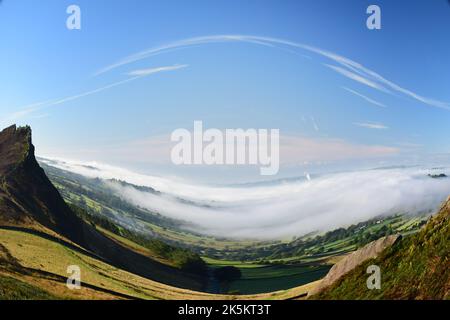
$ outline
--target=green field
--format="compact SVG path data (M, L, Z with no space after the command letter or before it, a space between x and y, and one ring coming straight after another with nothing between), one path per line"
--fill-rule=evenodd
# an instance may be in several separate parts
M41 300L56 299L57 297L50 294L44 290L35 286L26 283L16 279L6 276L0 275L0 300Z
M288 289L315 281L325 276L331 267L332 266L316 266L312 267L302 266L271 266L256 268L242 270L242 279L232 282L229 289L232 292L238 292L242 294L249 294L262 293Z
M331 267L331 265L316 263L310 263L286 265L263 265L255 263L249 263L233 261L227 261L205 258L204 259L212 269L227 266L232 266L237 268L241 271L242 277L238 280L233 281L230 283L223 284L211 283L216 286L207 288L213 292L219 290L220 293L249 294L265 293L282 290L285 290L313 282L324 277Z
M202 257L205 262L209 265L213 267L229 266L233 266L237 267L241 269L250 268L258 268L266 266L255 262L245 262L229 260L216 259L207 257Z

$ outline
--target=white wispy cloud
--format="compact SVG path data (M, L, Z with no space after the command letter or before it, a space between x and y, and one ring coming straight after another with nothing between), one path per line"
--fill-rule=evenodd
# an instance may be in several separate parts
M384 130L389 128L383 124L379 123L367 122L357 122L353 124L360 127L362 127L371 129Z
M133 71L128 74L133 77L123 80L104 86L91 90L78 94L54 100L49 100L45 102L36 103L25 107L19 108L21 110L13 113L6 117L8 120L13 121L26 116L36 111L46 108L59 105L75 100L99 93L106 90L125 84L150 75L162 72L172 71L185 68L189 65L173 65L175 66L170 66L147 69L142 69Z
M323 64L327 67L348 78L377 90L388 93L387 89L375 82L365 77L350 71L341 67L331 65L327 64Z
M377 106L384 108L386 108L386 105L383 104L364 95L354 90L350 89L346 87L343 87L341 88L355 95L360 97L370 103Z
M16 112L14 112L6 116L3 120L6 122L14 121L21 118L26 116L38 110L44 106L49 104L50 102L51 104L51 100L47 100L47 101L35 103L18 109L20 109L20 110Z
M132 71L127 74L130 76L145 76L161 72L172 71L188 67L188 65L184 64L186 65L178 65L162 67L144 69L140 69Z
M377 90L385 92L392 90L429 106L450 110L450 103L431 98L425 97L401 86L389 80L372 70L355 61L332 52L308 45L288 40L270 37L266 37L249 35L212 35L185 39L152 48L126 57L97 71L94 75L99 75L125 65L157 55L173 51L200 45L215 43L237 42L250 43L260 45L285 49L288 47L305 50L326 58L340 65L342 67L327 65L333 70L353 80Z
M95 94L120 85L133 81L141 77L132 77L134 78L130 78L120 81L101 87L75 95L63 98L55 101L49 104L45 105L45 107L55 106L58 105L71 101L88 96Z

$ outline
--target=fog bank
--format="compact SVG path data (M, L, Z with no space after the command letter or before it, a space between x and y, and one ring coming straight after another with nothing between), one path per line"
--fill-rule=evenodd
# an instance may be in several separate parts
M88 163L54 159L42 161L49 165L93 178L122 180L135 185L151 187L164 194L157 195L111 181L107 182L113 191L132 204L150 209L168 217L191 222L195 227L190 227L195 231L210 235L243 238L275 239L301 235L314 231L325 231L364 221L377 216L404 213L412 214L433 211L450 195L450 178L432 179L426 175L431 171L421 168L401 168L358 171L332 174L306 179L297 179L265 185L226 187L199 185L194 182L177 179L138 174L128 170L94 162ZM447 172L446 168L438 172Z

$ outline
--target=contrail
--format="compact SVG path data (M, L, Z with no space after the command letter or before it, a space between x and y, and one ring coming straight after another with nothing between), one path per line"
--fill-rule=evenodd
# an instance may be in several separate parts
M125 65L144 59L161 54L176 50L184 49L195 46L217 43L239 42L259 45L276 48L287 47L305 50L331 60L345 68L330 66L335 71L341 70L342 75L366 85L370 84L372 88L389 94L389 92L386 87L424 104L441 109L450 110L450 103L422 96L395 83L385 78L376 72L355 61L335 53L309 45L279 38L248 35L214 35L208 36L190 38L177 41L165 45L154 47L149 49L126 57L119 61L103 68L96 72L95 75L99 75Z

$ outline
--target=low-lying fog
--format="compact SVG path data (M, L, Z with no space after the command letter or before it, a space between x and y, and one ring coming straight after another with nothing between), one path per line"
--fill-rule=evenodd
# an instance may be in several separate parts
M157 195L111 181L107 182L112 190L130 203L156 211L165 216L192 222L194 231L210 235L243 238L275 239L301 235L314 231L324 231L364 221L377 216L398 213L408 213L412 214L437 210L441 202L450 195L450 178L434 179L428 176L429 170L422 168L398 168L369 170L329 174L321 176L312 176L311 180L305 179L294 179L273 183L230 187L201 185L194 182L139 174L128 170L94 162L87 163L53 159L49 160L41 159L45 164L93 178L122 180L135 185L151 187L164 194ZM438 172L447 172L447 168Z

